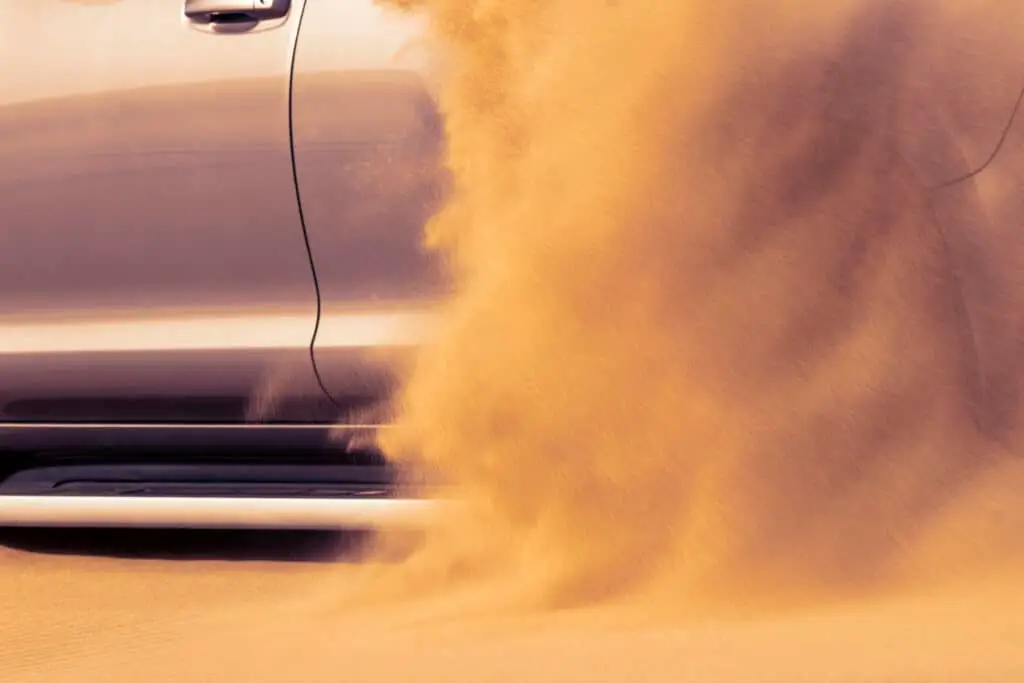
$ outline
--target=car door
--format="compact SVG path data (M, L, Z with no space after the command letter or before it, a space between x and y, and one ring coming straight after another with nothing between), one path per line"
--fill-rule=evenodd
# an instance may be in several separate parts
M288 405L322 398L308 352L318 304L297 202L289 137L289 78L302 1L215 2L192 0L191 9L257 9L264 17L238 12L187 17L183 0L0 0L0 147L0 422L225 422L288 419Z
M296 54L294 88L294 136L299 188L322 295L323 313L315 344L317 367L346 420L374 419L374 411L349 410L388 392L411 351L429 337L434 307L451 289L439 260L423 247L424 226L439 205L447 179L443 171L444 131L431 78L432 54L425 46L424 16L402 12L376 0L308 0Z
M945 261L957 285L956 307L967 358L975 381L970 398L979 424L993 437L1005 438L1017 420L1023 398L1020 387L1024 341L1024 309L1021 305L1024 288L1024 240L1021 236L1024 202L1020 189L1024 180L1024 111L1024 53L1018 48L1024 27L1024 7L986 0L974 3L954 4L940 8L921 6L922 32L912 69L906 69L900 108L901 154L930 193L935 228L943 240Z

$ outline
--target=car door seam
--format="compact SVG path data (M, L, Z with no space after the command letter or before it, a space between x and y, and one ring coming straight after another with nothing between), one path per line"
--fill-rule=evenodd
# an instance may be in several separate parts
M941 183L931 189L934 191L938 191L969 180L978 175L989 167L995 160L1007 140L1017 118L1024 100L1024 87L1022 87L1019 92L1018 96L1009 118L994 148L987 159L978 167L962 175Z
M316 311L314 325L309 344L309 354L316 382L335 410L340 412L340 407L332 394L327 388L319 369L316 358L316 344L321 324L323 305L322 294L316 266L305 218L299 181L295 140L294 111L295 78L297 57L301 35L303 18L308 0L304 0L299 7L296 31L290 60L288 86L288 127L290 159L299 220L314 286L316 301Z

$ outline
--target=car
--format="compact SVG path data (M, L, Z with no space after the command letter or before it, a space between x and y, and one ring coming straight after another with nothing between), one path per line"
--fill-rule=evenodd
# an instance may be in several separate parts
M371 0L0 0L0 309L0 525L344 527L418 523L437 509L435 500L406 492L405 475L374 448L373 434L388 427L390 399L438 323L438 311L453 291L443 263L422 246L422 232L449 192L437 78L444 66L430 46L426 18ZM785 74L825 95L820 100L768 92L751 77L724 108L730 129L761 134L731 136L739 159L757 139L768 171L784 178L800 166L827 183L859 166L856 137L832 134L884 119L894 147L883 173L902 163L927 192L935 225L926 226L956 299L952 316L968 360L969 401L990 434L1006 432L1021 399L1003 370L1014 365L1024 324L1013 303L1020 270L1012 243L1020 198L1024 72L1013 49L1019 29L1002 2L940 8L929 2L863 2L841 41L807 41L812 69L787 58ZM793 198L814 206L818 181L786 184Z
M427 501L398 491L396 470L373 446L372 433L386 425L387 406L404 370L433 328L436 308L451 290L443 267L421 244L423 227L445 194L444 133L420 18L363 0L0 0L0 281L0 525L337 528L414 523L430 510Z

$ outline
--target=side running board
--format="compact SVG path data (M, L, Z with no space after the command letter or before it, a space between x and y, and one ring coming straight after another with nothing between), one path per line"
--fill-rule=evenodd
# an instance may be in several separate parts
M444 505L438 501L406 494L396 485L391 469L377 465L288 464L286 459L275 463L175 462L84 462L52 463L17 471L0 482L0 526L41 527L96 527L331 530L417 529L431 524Z
M438 501L403 498L301 498L219 497L50 495L0 495L0 526L37 527L80 527L97 528L110 527L208 529L360 530L415 529L429 526L444 506Z

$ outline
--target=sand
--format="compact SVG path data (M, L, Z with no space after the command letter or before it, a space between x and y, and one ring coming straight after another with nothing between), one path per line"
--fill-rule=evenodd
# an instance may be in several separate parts
M524 600L555 606L592 604L660 583L656 602L685 603L712 590L725 600L825 597L917 580L952 567L1016 555L1022 545L987 505L990 489L1024 452L1024 247L1015 228L1024 212L1011 189L1023 183L1024 118L1013 115L1024 81L1019 45L1024 13L995 2L851 0L827 3L690 0L597 3L592 0L393 0L428 15L445 70L440 84L452 179L448 200L427 227L428 238L452 266L456 291L396 402L397 426L385 446L391 456L424 459L462 487L471 503L463 525L430 543L426 565L444 582L459 575L503 575Z
M121 558L92 555L59 555L9 549L0 551L0 679L6 683L53 681L77 683L240 681L247 682L432 681L597 683L603 681L875 683L1015 682L1024 674L1024 581L1006 576L895 598L812 609L784 616L669 624L637 611L601 609L572 610L552 615L497 615L454 618L433 603L350 610L343 599L362 567L346 563L263 561L228 551L204 560ZM296 549L271 536L263 543L287 553ZM185 536L168 543L169 551L196 544ZM87 552L88 539L75 550Z

